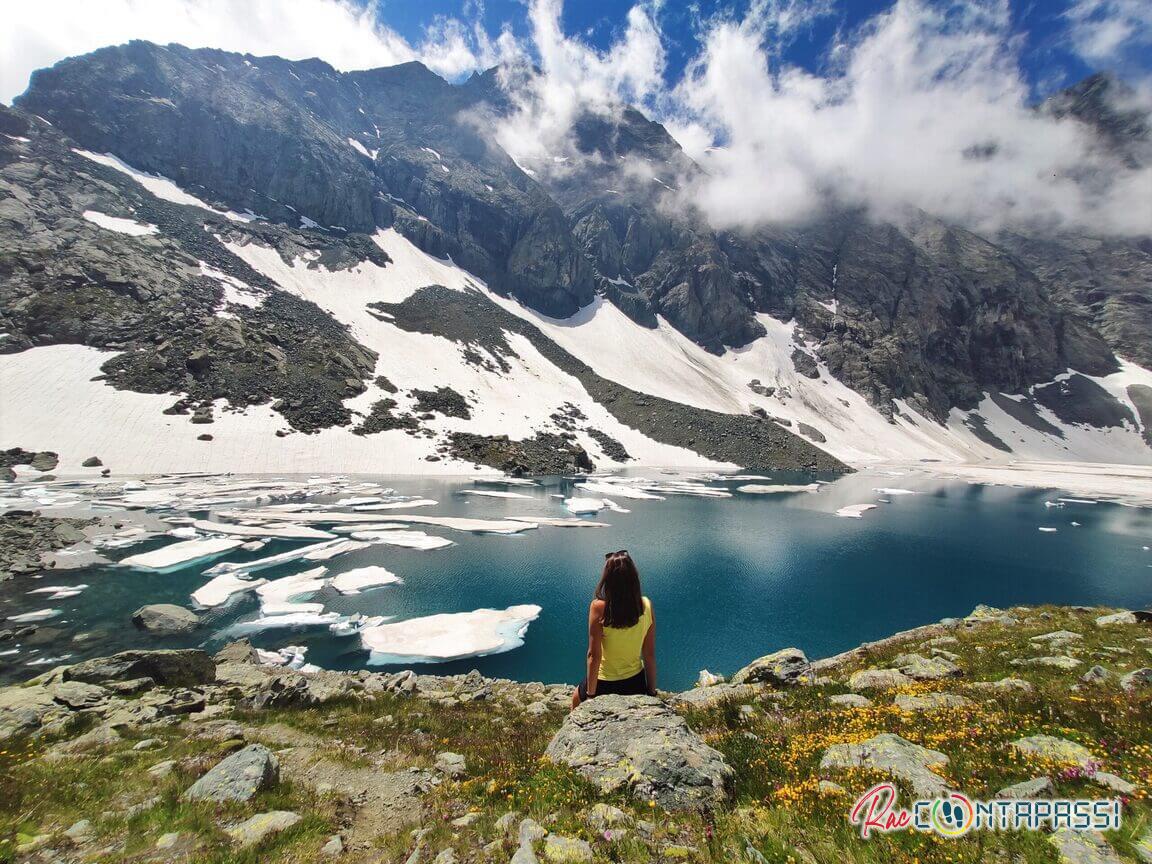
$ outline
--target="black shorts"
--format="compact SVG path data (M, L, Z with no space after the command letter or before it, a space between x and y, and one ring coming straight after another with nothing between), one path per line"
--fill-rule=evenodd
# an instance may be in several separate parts
M601 695L648 695L648 690L645 672L643 670L629 678L616 681L599 680L596 693L590 696L587 692L586 681L581 681L577 688L581 702Z

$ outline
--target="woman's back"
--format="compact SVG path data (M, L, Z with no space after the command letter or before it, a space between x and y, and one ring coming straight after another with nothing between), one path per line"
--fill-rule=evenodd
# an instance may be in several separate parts
M633 626L621 628L604 626L602 642L602 657L599 673L599 678L606 681L619 681L635 676L644 668L641 654L644 641L652 622L652 611L649 599L645 596L643 600L643 608L639 619Z

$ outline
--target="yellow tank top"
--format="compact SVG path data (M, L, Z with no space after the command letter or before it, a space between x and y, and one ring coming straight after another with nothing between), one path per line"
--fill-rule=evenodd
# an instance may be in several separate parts
M643 609L640 617L636 624L628 628L603 627L602 656L598 679L606 681L619 681L635 676L644 668L641 654L643 642L652 623L651 603L647 597L643 597Z

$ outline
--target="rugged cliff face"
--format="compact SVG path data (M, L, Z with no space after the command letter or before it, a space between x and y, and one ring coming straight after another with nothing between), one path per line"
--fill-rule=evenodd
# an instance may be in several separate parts
M1031 390L1069 371L1099 378L1119 370L1119 358L1152 365L1152 240L1013 233L984 236L917 212L892 225L832 203L808 223L716 232L683 194L701 171L663 127L630 108L580 117L572 128L570 155L520 165L499 146L492 131L513 103L495 70L452 86L417 63L343 74L325 64L136 42L67 60L36 73L17 110L3 112L8 268L4 289L15 298L6 350L66 341L132 351L108 365L110 380L148 392L189 392L193 399L271 400L302 430L352 422L342 401L361 392L374 370L372 353L344 327L236 256L237 246L274 247L288 267L303 257L311 268L352 273L364 262L385 265L387 256L369 236L392 227L423 251L485 279L490 290L551 318L568 318L602 296L643 329L671 326L717 357L733 357L789 322L788 377L846 385L891 421L910 411L939 424L978 407L989 393L1024 396L1003 409L1038 430ZM1123 90L1110 78L1095 77L1038 108L1082 124L1131 165L1149 158L1148 118L1124 105ZM140 171L161 175L200 200L198 211L147 195L121 173L73 151L113 155ZM156 226L154 237L115 240L76 216L86 208ZM275 300L218 315L222 279L204 275L206 266ZM1104 390L1090 392L1094 407L1067 416L1137 419L1132 409ZM828 417L826 403L799 396L816 413ZM1078 399L1092 388L1063 389ZM964 419L976 433L983 419ZM1010 444L983 436L997 450Z
M66 61L39 73L18 104L49 119L86 149L114 153L140 169L165 174L184 188L200 190L238 210L250 209L277 221L369 234L379 225L394 224L433 255L451 254L461 265L538 310L562 317L592 299L591 273L570 234L564 215L546 193L503 153L493 149L468 117L466 95L417 63L342 75L318 60L297 62L135 42Z

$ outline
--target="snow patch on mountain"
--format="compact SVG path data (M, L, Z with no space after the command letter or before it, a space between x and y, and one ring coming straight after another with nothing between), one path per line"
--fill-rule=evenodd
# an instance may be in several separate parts
M158 232L157 226L147 223L143 223L130 219L115 217L94 210L85 210L82 215L84 219L104 229L132 236L147 236Z

